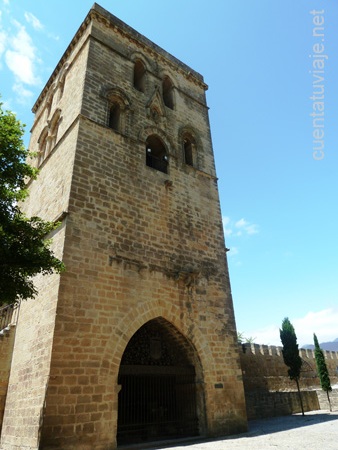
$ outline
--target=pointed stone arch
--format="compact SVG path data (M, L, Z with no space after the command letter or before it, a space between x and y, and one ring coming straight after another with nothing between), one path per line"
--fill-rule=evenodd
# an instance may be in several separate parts
M117 438L119 444L159 440L170 438L186 437L204 434L205 430L203 375L202 365L197 350L190 340L175 326L161 315L144 322L133 334L126 345L121 358L118 377L119 392Z
M173 325L179 332L190 340L196 351L201 362L201 366L205 368L210 367L212 363L211 351L206 336L201 333L197 327L194 328L193 337L189 335L189 330L186 326L185 329L180 319L181 311L176 305L163 303L161 305L159 301L149 301L131 309L120 319L115 331L115 335L107 344L107 353L105 359L120 363L123 354L127 345L131 338L136 332L140 328L146 323L156 318L161 317Z

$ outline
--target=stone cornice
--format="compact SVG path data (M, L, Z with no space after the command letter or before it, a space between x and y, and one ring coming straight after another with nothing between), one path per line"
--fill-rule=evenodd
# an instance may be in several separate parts
M144 36L110 13L96 3L93 6L75 34L69 45L65 51L53 72L31 110L35 113L40 105L43 101L51 85L57 77L59 72L81 38L89 26L95 21L103 24L118 33L123 37L128 39L145 53L152 59L155 55L158 57L173 70L177 71L182 74L185 78L201 87L203 89L207 91L208 87L203 80L203 76L198 73Z

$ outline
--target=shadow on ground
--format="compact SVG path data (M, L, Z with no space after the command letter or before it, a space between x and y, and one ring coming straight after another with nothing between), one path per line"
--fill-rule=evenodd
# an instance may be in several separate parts
M338 421L338 411L329 412L319 411L310 411L303 416L300 414L295 414L291 416L285 416L256 420L248 421L248 431L237 435L225 436L212 439L193 438L176 441L167 441L148 443L140 446L120 447L127 449L148 449L158 450L166 448L170 448L190 446L195 444L213 442L242 439L286 431L332 421Z
M232 439L242 437L243 435L248 436L256 436L294 429L331 421L338 420L338 412L319 412L315 414L311 413L305 413L305 415L297 414L290 416L285 416L259 420L249 421L249 431L243 434L236 436L231 436Z

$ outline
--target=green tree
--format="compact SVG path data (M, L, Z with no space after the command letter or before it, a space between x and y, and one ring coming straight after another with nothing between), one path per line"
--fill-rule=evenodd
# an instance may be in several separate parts
M333 390L332 389L329 376L327 367L324 354L322 349L320 348L316 334L314 334L315 356L316 364L319 378L322 389L327 393L327 396L329 404L330 411L332 411L331 403L329 395L329 392Z
M282 327L280 330L280 338L283 345L283 349L282 351L284 362L289 368L288 370L288 374L291 380L293 380L296 382L300 403L303 416L304 414L304 409L299 384L300 373L302 365L302 361L299 355L299 352L295 330L289 319L287 317L282 320Z
M50 248L50 240L46 240L46 236L59 225L55 223L44 221L38 217L27 218L21 210L19 205L28 195L26 181L30 178L36 178L38 171L27 163L27 159L30 155L28 150L24 146L23 141L24 127L12 112L4 110L0 101L0 304L8 304L35 296L37 292L31 277L40 274L50 274L54 272L61 272L64 268L63 263L55 257Z
M241 344L248 343L253 344L256 338L252 337L253 336L248 337L244 336L244 333L242 332L237 332L237 339L239 344Z

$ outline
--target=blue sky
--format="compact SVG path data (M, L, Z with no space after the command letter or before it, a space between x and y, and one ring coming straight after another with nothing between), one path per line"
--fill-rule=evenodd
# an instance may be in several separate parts
M312 343L312 333L316 333L321 342L338 338L338 241L337 237L338 149L338 4L330 0L212 0L207 3L197 0L173 0L169 3L157 1L100 0L99 4L203 75L209 87L207 94L226 241L233 296L238 330L258 343L280 345L278 328L286 315L295 326L299 344ZM27 126L26 144L33 118L31 108L58 61L92 5L93 1L37 0L0 0L0 90L5 107L14 111Z

